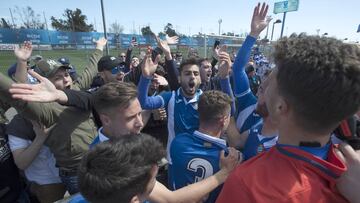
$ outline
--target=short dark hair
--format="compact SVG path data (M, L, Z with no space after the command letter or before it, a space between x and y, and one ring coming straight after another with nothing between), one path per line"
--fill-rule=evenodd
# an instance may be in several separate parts
M201 58L199 59L198 60L198 66L201 67L202 63L205 61L209 61L209 59L207 58Z
M220 91L214 90L210 90L212 91L207 91L203 93L200 97L198 102L198 106L199 118L200 122L212 123L217 122L218 119L230 113L231 106L232 100L228 95Z
M136 87L133 83L119 82L111 82L104 85L97 90L94 95L94 106L97 112L100 113L107 113L112 112L112 109L118 107L127 108L133 100L137 98L137 91Z
M354 45L346 44L339 40L333 38L314 36L308 36L302 33L298 36L294 34L289 37L283 38L276 43L274 51L274 57L278 72L276 78L280 95L289 103L295 114L295 119L302 127L310 132L324 133L336 127L340 121L356 112L359 108L360 104L360 49Z
M89 201L95 203L129 202L133 196L144 193L151 178L151 169L165 156L165 152L161 144L154 138L144 133L139 135L129 135L123 136L111 141L98 144L88 152L82 159L78 173L79 183L79 188L82 195Z
M180 65L180 75L182 71L185 66L190 65L195 65L199 67L197 58L192 57L190 58L189 58L185 60L182 61Z

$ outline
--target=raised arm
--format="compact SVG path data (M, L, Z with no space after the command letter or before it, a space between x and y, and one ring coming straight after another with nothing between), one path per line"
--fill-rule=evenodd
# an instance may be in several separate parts
M44 143L48 136L48 134L51 129L45 129L39 124L35 122L26 121L30 126L32 122L32 124L35 135L35 139L29 145L27 140L17 137L17 133L21 133L15 129L20 126L10 126L13 124L18 124L18 122L10 123L6 133L9 135L9 143L14 159L15 163L19 169L24 170L29 167L31 163L32 163L39 153ZM23 118L18 116L14 118L18 121Z
M132 57L132 54L133 48L137 46L139 44L136 41L132 40L129 47L128 48L126 54L125 63L125 67L129 70L130 70L130 66Z
M86 90L89 89L93 79L96 75L98 73L97 64L100 59L103 55L103 49L107 42L108 41L104 38L101 38L95 42L96 44L96 48L94 52L90 57L88 65L85 68L79 77L78 80L79 85L80 89Z
M20 46L16 46L14 52L15 55L17 59L17 62L16 71L13 77L14 80L21 83L27 83L27 62L31 55L32 51L32 44L30 41L26 41Z
M227 46L223 45L220 50L218 56L220 61L219 68L218 76L220 77L220 83L221 89L222 91L230 96L232 100L231 111L231 116L234 116L236 110L235 107L235 102L234 97L230 83L230 79L229 76L231 69L232 63L230 57L230 56L226 51L226 47Z
M12 98L12 96L9 90L11 86L14 82L7 77L0 73L0 100L16 108L19 113L23 114L25 118L38 121L48 127L52 126L57 121L60 114L63 109L60 104L54 103L43 103L27 102L20 100Z
M172 36L174 37L167 37L167 39L165 41L160 39L159 37L156 37L156 40L159 48L161 48L165 56L165 69L167 70L168 76L169 85L171 90L175 90L179 88L180 86L179 82L178 81L179 72L175 64L175 62L173 58L172 59L171 51L169 45L170 44L177 44L178 42L178 37L176 36Z
M146 56L145 57L143 63L141 64L142 72L142 77L141 75L140 81L138 85L138 98L141 105L143 109L156 109L164 106L166 104L165 103L162 97L157 95L158 96L148 96L148 91L151 81L152 78L153 80L153 74L155 73L160 56L160 55L157 56L154 62L152 61L151 56L151 49L149 49Z
M271 19L266 17L268 9L268 4L263 3L260 9L260 2L254 9L251 24L251 29L250 33L246 38L236 57L233 65L234 87L235 88L234 92L237 97L243 96L251 91L249 85L248 79L246 74L244 70L245 66L249 60L251 52L251 49L260 34L268 25Z
M26 84L13 84L9 90L12 95L12 97L16 99L20 99L24 101L33 102L57 102L63 105L76 107L84 110L92 110L93 106L92 94L89 92L69 89L65 89L64 91L56 89L56 87L46 78L41 76L30 69L29 73L40 82L34 85Z

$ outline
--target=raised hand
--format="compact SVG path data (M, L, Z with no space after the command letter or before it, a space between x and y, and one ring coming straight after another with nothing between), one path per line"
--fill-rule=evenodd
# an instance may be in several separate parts
M107 41L108 40L103 37L99 38L96 42L95 40L96 46L96 48L102 50L103 50L103 49L105 46L107 42Z
M251 27L250 36L252 36L256 38L258 38L258 37L262 31L266 28L271 20L271 17L267 17L268 7L269 7L267 4L263 3L260 9L260 3L258 3L258 4L254 9L254 10L251 23Z
M138 46L138 42L134 39L132 39L130 44L129 49L131 49L137 46Z
M30 58L32 51L32 45L31 41L24 41L24 43L20 46L16 46L14 52L15 55L18 60L25 62Z
M36 78L40 83L38 84L26 84L14 83L9 90L9 91L12 95L12 97L16 99L20 99L25 101L38 102L48 102L57 101L58 99L58 91L51 81L50 83L50 81L46 78L41 76L32 70L29 70L29 74Z
M177 36L169 37L167 34L166 36L166 40L167 44L177 44L179 40L179 37Z
M231 69L232 64L230 56L226 51L228 46L224 45L219 49L219 60L220 60L218 73L220 78L224 79L224 78L228 77L229 74Z
M36 121L32 120L29 121L32 123L34 132L35 132L36 137L39 137L44 140L48 137L49 133L54 126L51 127L46 129L45 126Z
M168 84L168 82L165 77L162 76L155 73L154 74L154 80L158 85L163 86L167 86Z
M156 35L155 39L159 48L161 48L161 49L163 52L165 56L168 60L171 60L172 59L170 47L169 46L167 40L162 40L157 36ZM176 41L175 38L170 39L169 37L169 41L171 42L175 42Z
M148 47L147 53L143 61L141 66L142 70L142 74L143 76L148 78L152 77L156 70L158 63L160 59L159 55L156 57L154 61L152 61L151 53L152 51L151 47Z
M221 47L217 46L213 48L213 57L218 60L219 60L219 56L220 48Z

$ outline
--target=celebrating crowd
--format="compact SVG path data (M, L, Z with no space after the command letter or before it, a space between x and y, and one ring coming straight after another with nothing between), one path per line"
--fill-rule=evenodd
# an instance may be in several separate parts
M18 112L10 122L1 125L0 142L0 202L138 202L216 202L220 203L237 202L360 202L360 150L358 115L360 104L360 49L333 38L295 34L280 39L275 43L272 55L266 57L253 48L260 34L269 25L268 5L259 3L254 9L250 32L236 55L228 53L226 45L214 45L212 59L200 58L195 52L183 59L181 53L173 53L169 45L178 43L178 37L155 38L158 44L154 50L150 46L142 56L132 56L132 50L136 43L132 42L126 53L121 53L117 56L103 56L103 49L107 42L104 37L96 41L96 47L83 71L78 74L66 56L55 60L32 56L32 45L28 41L13 51L18 61L8 70L8 77L0 73L0 106L3 110L13 106ZM29 59L35 60L35 66L28 66Z

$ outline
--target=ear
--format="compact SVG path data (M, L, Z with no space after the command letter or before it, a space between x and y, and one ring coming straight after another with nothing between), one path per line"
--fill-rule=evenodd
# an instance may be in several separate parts
M104 71L100 72L99 71L99 76L104 80L105 80L105 76Z
M140 203L140 197L139 199L138 195L134 195L136 196L132 197L132 200L131 198L130 203Z
M181 73L179 73L178 80L179 85L181 82Z
M99 114L100 119L103 126L107 126L111 125L111 119L108 115L104 114Z
M285 101L287 100L283 100L285 99L281 97L278 100L277 104L276 102L276 110L279 115L284 115L288 114L290 109L289 108L288 102Z
M221 128L224 128L228 121L229 118L230 120L230 117L228 116L222 116L219 120L219 124Z

